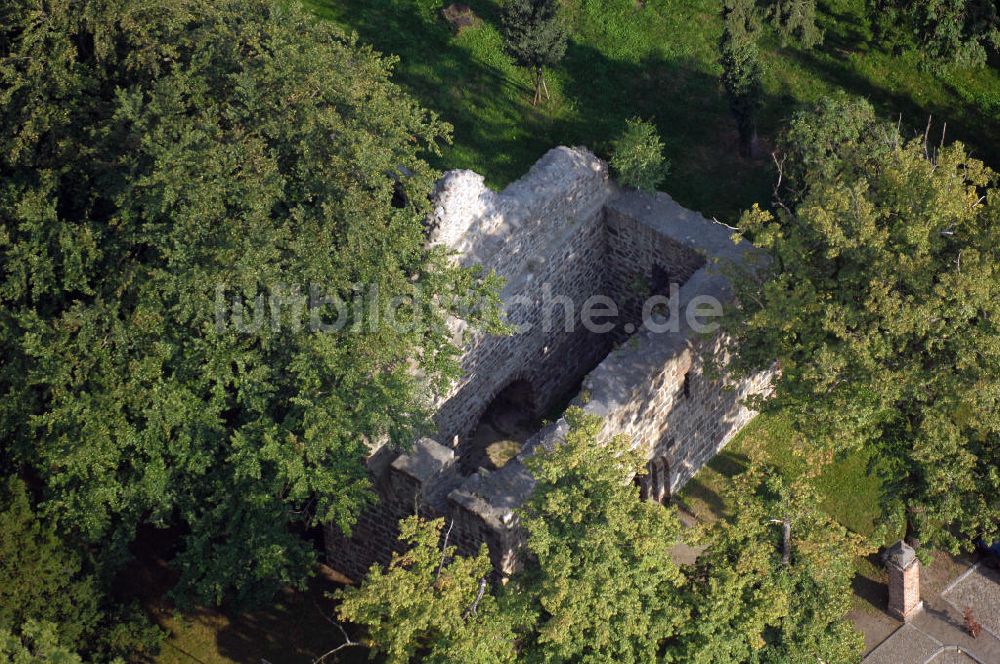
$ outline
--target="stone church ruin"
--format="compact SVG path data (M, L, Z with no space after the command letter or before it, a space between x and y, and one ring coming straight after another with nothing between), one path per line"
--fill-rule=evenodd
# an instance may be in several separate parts
M609 179L606 164L585 149L560 147L550 151L522 178L497 194L485 186L483 177L469 171L449 171L439 183L430 242L451 248L463 264L479 264L505 278L502 295L510 322L521 330L509 336L470 334L463 340L462 377L435 404L436 437L419 439L406 455L385 446L371 453L369 471L380 500L361 515L350 537L330 525L325 533L329 564L358 580L373 562L387 564L396 543L398 519L417 511L430 518L442 516L452 523L449 541L465 553L475 552L484 541L499 572L514 571L523 538L515 511L531 492L534 482L522 463L537 445L554 443L568 427L562 418L542 427L545 416L555 417L570 402L604 419L606 437L623 432L649 453L649 472L639 479L643 497L664 502L722 448L755 414L742 404L748 395L767 389L771 375L766 371L741 381L706 376L702 358L709 354L725 364L720 336L701 334L697 322L684 314L646 306L651 295L673 293L680 313L708 302L731 299L730 285L715 264L741 261L751 246L731 240L732 229L679 206L667 195L620 191ZM603 318L600 332L582 320L597 295L615 302L619 315Z

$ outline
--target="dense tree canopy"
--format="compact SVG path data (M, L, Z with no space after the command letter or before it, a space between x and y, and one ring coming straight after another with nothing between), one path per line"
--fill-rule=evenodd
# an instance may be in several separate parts
M1000 47L1000 6L993 0L867 0L870 17L877 35L886 46L894 50L915 49L930 69L943 70L953 66L983 66L990 51L997 52Z
M644 468L645 456L622 438L599 444L600 420L571 408L567 416L572 426L561 443L527 460L538 484L520 513L527 540L523 569L502 586L494 585L481 597L477 588L491 570L484 551L476 559L454 556L454 547L441 546L443 522L425 523L411 517L400 524L408 553L394 556L388 572L375 567L359 588L344 591L340 618L366 626L374 651L389 656L390 661L405 661L417 654L440 662L461 651L461 661L589 662L772 663L823 661L838 664L857 662L862 641L845 617L852 604L853 557L866 552L860 541L818 509L816 496L807 484L787 486L774 471L756 465L735 480L728 499L734 507L732 520L720 520L692 536L708 545L695 566L679 568L671 554L682 532L674 507L641 500L632 477ZM788 541L783 540L783 523L788 523Z
M138 657L147 655L159 646L160 631L149 624L137 606L127 603L116 605L101 592L102 584L92 569L89 557L65 545L51 525L34 512L24 482L11 478L0 489L0 661L21 661L17 658L34 653L38 661L56 660L55 652L61 649L74 653L81 652L94 661L102 661L118 656Z
M181 596L217 601L227 592L247 601L300 577L312 557L310 546L288 529L290 522L334 521L346 528L370 495L363 464L369 441L388 439L402 445L425 423L427 397L453 370L454 351L430 294L465 293L477 278L425 249L422 223L435 174L420 157L448 138L448 128L389 81L391 62L290 4L254 0L60 1L13 0L4 5L0 34L0 353L0 457L5 472L31 477L42 511L72 543L101 543L101 565L116 569L140 523L181 525L186 533L178 560ZM351 306L344 327L334 326L336 305L312 296L311 288L351 303L361 293L372 302L414 296L423 325L387 325ZM490 300L471 317L496 320Z
M651 661L687 617L678 599L682 577L669 552L679 537L680 525L675 513L654 502L640 501L638 488L630 479L645 470L645 450L634 449L625 437L615 438L604 446L597 443L603 421L572 407L565 416L571 427L563 442L530 457L526 463L537 483L521 517L532 557L523 574L512 583L532 601L535 620L529 651L536 660L548 662L583 661Z
M31 621L25 625L22 634L19 635L0 627L0 659L8 664L38 664L43 662L47 664L82 664L82 658L71 649L60 643L58 636L58 627L55 623Z
M886 517L906 513L909 537L955 547L970 546L974 536L1000 537L1000 356L998 247L1000 243L1000 197L995 174L958 144L933 146L928 135L905 141L894 125L878 122L869 103L839 96L795 117L783 142L784 163L779 205L775 214L755 208L744 215L739 228L770 256L770 266L739 280L741 305L731 324L742 367L761 366L777 358L782 373L773 399L762 405L794 413L805 439L834 450L867 446L873 453L875 470L883 476Z
M500 606L488 584L492 574L492 566L484 544L476 558L455 556L455 545L441 544L443 520L428 522L414 516L400 522L400 542L408 548L403 554L395 554L387 570L373 565L363 585L338 592L340 619L366 626L373 650L385 654L390 663L410 662L419 654L422 661L447 663L490 664L515 661L516 612Z
M732 506L733 519L714 522L701 535L708 547L689 571L688 601L691 613L675 648L676 661L697 664L813 662L848 664L859 661L864 640L846 617L851 608L855 555L867 552L861 541L821 511L815 493L807 482L789 486L775 469L756 465L734 479L727 496Z
M94 581L82 574L82 564L79 555L65 549L53 529L34 514L23 483L11 478L0 494L0 609L0 629L16 630L31 620L41 620L57 625L62 643L80 644L84 638L91 635L98 618L97 602L98 596Z

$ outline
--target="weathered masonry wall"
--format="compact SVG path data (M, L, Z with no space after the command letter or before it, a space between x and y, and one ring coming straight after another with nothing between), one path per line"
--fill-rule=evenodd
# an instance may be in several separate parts
M706 257L694 248L683 244L632 216L616 212L613 206L606 206L604 221L608 240L606 258L606 291L616 299L622 311L622 324L626 326L631 323L633 328L623 331L626 335L635 331L641 321L643 302L652 294L669 294L669 283L683 284L699 269L705 265Z
M773 374L765 371L743 381L709 377L705 372L704 359L709 356L721 367L728 362L720 336L699 333L685 315L691 304L731 301L731 285L718 269L720 263L739 263L751 248L747 243L734 244L731 229L678 206L665 193L654 196L630 195L618 197L607 206L608 227L636 228L638 239L652 235L667 239L675 254L683 257L688 250L710 259L690 275L683 272L688 263L679 260L668 264L680 270L677 312L667 311L654 320L666 326L672 316L679 317L671 331L655 331L645 327L612 353L585 379L583 393L589 397L583 408L604 418L608 434L626 432L647 450L651 460L659 460L668 473L665 492L676 492L756 414L742 405L748 396L767 390Z
M584 379L575 403L605 419L605 436L624 432L648 453L652 470L643 494L659 500L680 488L755 415L741 404L748 395L769 388L769 371L739 382L705 375L703 359L706 354L725 364L720 337L699 332L684 313L688 304L710 296L724 302L731 297L728 281L717 271L718 262L739 261L752 247L731 241L731 229L678 206L669 196L619 192L609 183L605 164L583 149L556 148L539 161L525 177L498 194L486 188L481 177L465 170L447 174L440 186L431 241L453 249L463 263L479 263L506 278L503 298L513 323L531 325L531 330L505 337L474 336L464 339L463 376L437 403L435 439L422 439L407 456L380 449L369 465L381 502L363 515L350 538L328 527L327 546L330 563L355 579L363 575L372 562L387 563L395 544L396 520L417 510L426 516L446 516L452 525L449 540L467 554L487 543L495 565L502 573L514 570L523 541L515 513L535 485L523 462L538 444L556 444L567 428L562 419L529 439L517 457L495 472L480 470L464 478L457 457L463 456L463 441L497 393L517 378L529 381L542 410ZM607 334L588 332L580 322L580 306L590 295L606 294L621 306L618 328ZM674 306L659 306L642 326L642 304L651 293L669 294L670 282L680 285ZM561 325L563 310L543 307L559 297L576 304L570 332ZM544 326L546 315L556 324Z
M502 298L508 305L509 321L525 330L513 336L480 336L466 340L467 348L462 361L462 378L437 402L438 440L450 445L470 433L493 398L514 380L525 380L532 386L539 412L544 412L609 350L610 338L590 333L580 322L579 304L606 289L606 238L602 208L612 193L605 164L589 153L562 148L551 151L531 169L528 175L497 195L486 187L482 177L469 171L451 172L440 183L432 241L457 251L463 264L479 264L506 279ZM547 302L575 302L575 311L568 313L563 306L546 307Z
M644 327L609 354L585 379L575 404L605 420L604 436L626 433L643 449L658 472L648 474L643 482L660 481L663 487L644 486L644 495L662 499L677 491L735 435L755 414L742 404L749 395L769 390L771 372L762 372L741 382L705 374L704 360L708 355L724 367L726 360L721 337L697 331L684 314L689 305L710 297L724 303L732 297L727 279L718 272L717 263L741 260L749 245L732 243L730 229L682 208L665 195L626 194L609 201L606 211L609 226L614 224L623 242L668 248L680 258L669 265L682 275L676 312L667 311L651 316L656 330ZM476 473L450 494L451 514L462 542L471 550L480 541L488 542L496 567L507 574L515 569L524 538L518 527L516 509L530 494L534 483L522 462L538 444L556 445L568 426L561 420L528 442L519 457L494 473ZM701 266L686 276L688 251L702 256ZM671 316L678 315L675 328L670 327Z

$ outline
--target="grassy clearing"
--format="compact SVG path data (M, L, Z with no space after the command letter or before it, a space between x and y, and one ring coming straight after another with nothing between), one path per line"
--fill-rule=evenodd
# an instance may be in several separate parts
M826 43L811 51L782 46L775 35L768 34L762 44L767 67L766 100L760 119L760 158L747 161L736 156L736 131L718 80L716 44L721 33L720 0L564 0L572 37L565 61L547 76L553 99L540 108L531 107L531 76L514 66L503 52L497 0L467 0L483 23L454 37L445 22L422 17L414 0L304 0L319 16L335 21L384 52L399 55L398 81L455 126L455 140L437 164L444 168L471 168L485 175L492 186L501 187L520 175L546 150L558 144L586 145L602 154L628 118L636 116L656 121L674 169L664 186L680 203L729 221L754 201L768 202L773 173L768 152L774 136L793 109L839 87L870 98L886 117L902 114L903 124L924 130L928 114L948 123L948 137L961 138L991 163L1000 163L1000 73L993 69L956 72L942 79L920 70L913 55L891 56L875 45L863 14L863 0L820 0L819 22L826 33Z
M753 453L760 455L765 462L775 467L789 479L800 477L810 470L809 463L796 439L797 435L786 417L763 415L756 418L714 459L691 480L681 493L680 500L699 518L712 519L727 515L728 509L724 496L726 487L733 476L744 470ZM848 529L865 536L873 535L879 514L880 481L877 477L868 473L869 458L865 452L857 452L835 460L823 469L814 481L824 510Z
M731 478L746 468L751 456L760 456L764 462L775 467L788 479L799 477L810 471L808 459L801 452L802 446L796 440L797 435L786 417L759 415L718 455L691 480L679 494L679 502L702 521L725 517L730 509L725 496ZM856 452L835 460L823 469L814 479L823 510L848 529L867 537L874 536L879 515L880 479L868 473L869 457L865 452ZM855 606L864 612L879 615L884 612L886 573L875 555L855 559ZM888 540L898 539L903 533L890 533Z

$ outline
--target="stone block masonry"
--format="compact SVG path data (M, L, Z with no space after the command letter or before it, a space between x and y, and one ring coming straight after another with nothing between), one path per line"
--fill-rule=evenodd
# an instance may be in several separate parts
M610 350L611 337L591 333L580 322L579 304L591 296L606 291L606 235L603 220L603 207L613 193L604 163L586 151L559 148L546 154L526 176L498 194L486 188L482 177L469 171L448 172L440 183L433 229L429 240L457 252L462 264L479 264L506 279L503 294L510 322L526 330L513 336L479 336L465 341L466 351L462 359L462 377L435 405L439 442L460 447L462 438L471 432L494 397L514 380L525 380L532 386L538 411L545 412ZM577 310L568 321L565 306L545 307L552 302L575 303Z
M511 322L524 330L511 336L467 335L463 338L462 377L435 401L437 436L420 440L409 454L400 455L382 447L368 464L380 501L362 515L349 538L330 525L325 541L330 564L353 578L361 578L372 563L386 564L395 545L396 521L416 511L428 517L444 516L451 525L450 541L468 554L487 544L497 570L506 574L516 569L523 540L515 512L532 491L534 482L522 463L538 444L555 444L565 432L567 424L560 419L529 438L517 456L498 470L463 474L460 460L469 453L469 436L493 399L515 380L529 383L538 415L563 402L582 384L573 402L605 420L604 437L625 432L649 454L651 469L642 488L645 496L661 500L678 490L754 416L742 400L769 388L771 376L767 371L741 381L707 375L704 365L706 355L725 365L722 338L698 333L682 313L658 309L644 325L642 305L651 294L668 294L674 283L681 311L708 296L724 302L732 298L729 284L716 267L720 263L741 261L751 246L731 241L732 230L677 205L668 195L621 192L609 181L606 164L584 149L556 148L544 156L525 177L498 193L488 190L481 176L469 171L450 171L439 184L429 242L450 248L462 264L480 264L506 278L502 295ZM582 324L582 302L601 294L618 304L619 315L609 332L597 333ZM456 335L466 334L462 324L455 322Z

